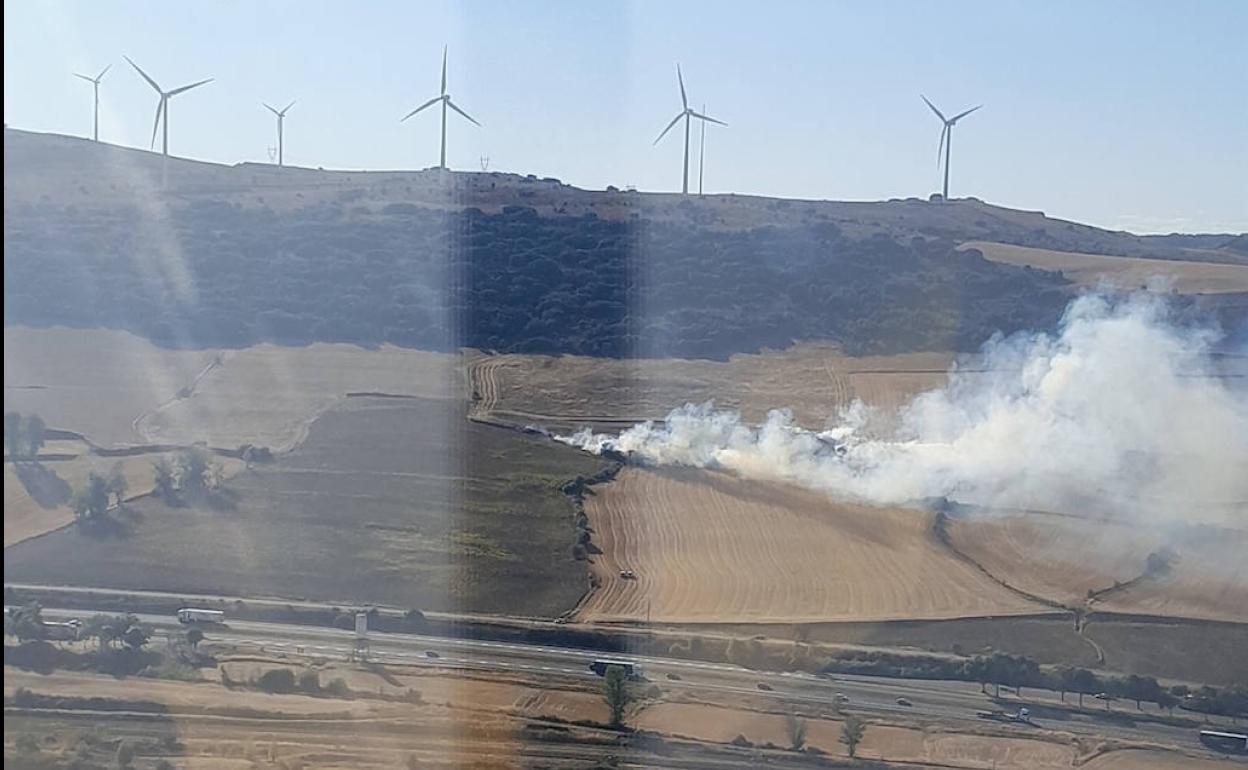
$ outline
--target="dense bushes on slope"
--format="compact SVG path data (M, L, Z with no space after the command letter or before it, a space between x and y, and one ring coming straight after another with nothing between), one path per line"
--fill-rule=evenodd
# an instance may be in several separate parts
M720 357L808 338L838 341L851 353L975 347L995 331L1050 325L1066 301L1060 276L988 262L974 252L957 252L947 240L849 240L829 223L728 232L635 220L622 222L586 217L540 217L529 208L511 207L492 215L473 209L449 213L407 206L390 206L378 214L317 206L286 215L202 201L159 215L150 211L23 205L5 212L5 323L36 325L103 326L127 329L167 345L242 346L264 341L292 344L329 341L444 349L468 346L504 351L622 356Z

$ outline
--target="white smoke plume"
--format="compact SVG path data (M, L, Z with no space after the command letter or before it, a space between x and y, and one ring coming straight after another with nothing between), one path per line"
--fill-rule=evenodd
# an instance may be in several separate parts
M663 424L642 423L616 436L583 432L558 439L592 452L616 450L644 463L727 469L746 477L784 480L851 499L889 506L937 498L1004 509L1052 510L1153 522L1248 523L1248 395L1217 376L1210 348L1218 339L1212 330L1184 328L1173 323L1163 299L1143 291L1128 297L1085 295L1068 306L1057 335L1024 334L990 340L983 349L983 366L973 374L951 370L946 387L919 395L898 414L900 427L885 437L870 436L863 429L869 410L859 402L837 416L823 432L796 427L788 410L773 410L761 426L746 425L735 412L716 411L710 403L676 408Z

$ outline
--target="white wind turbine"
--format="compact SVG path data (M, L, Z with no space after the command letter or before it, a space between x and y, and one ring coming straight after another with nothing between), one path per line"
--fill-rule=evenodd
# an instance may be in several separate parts
M154 149L157 130L163 126L162 137L162 154L168 157L168 104L170 99L175 96L207 83L212 82L212 78L203 80L165 92L159 85L128 57L124 57L160 96L154 123L151 145Z
M93 140L98 143L99 139L99 86L102 79L107 72L111 68L111 64L107 66L94 78L82 74L74 73L77 77L93 84L94 96L94 125Z
M288 110L296 103L292 100L287 106L279 111L266 103L262 103L264 107L274 114L277 118L277 135L278 139L277 150L277 164L279 167L283 166L284 134L284 118Z
M671 121L654 142L656 146L668 132L673 127L684 117L685 122L684 153L682 187L682 194L688 194L689 158L689 147L691 120L695 118L705 122L710 122L726 126L726 123L697 112L689 107L687 96L683 82L683 77L679 65L677 65L679 83L682 101L682 111Z
M948 197L950 154L952 127L961 119L981 108L983 105L976 106L950 118L946 118L925 96L921 95L922 99L943 123L941 138L938 148L938 169L939 169L942 151L944 156L944 178L942 196L942 200L947 201Z
M425 109L439 102L442 104L441 115L441 125L440 168L446 169L446 120L448 107L456 112L477 126L481 124L452 102L451 98L447 91L447 50L444 45L444 53L442 67L440 95L431 99L402 117L401 122L405 121Z

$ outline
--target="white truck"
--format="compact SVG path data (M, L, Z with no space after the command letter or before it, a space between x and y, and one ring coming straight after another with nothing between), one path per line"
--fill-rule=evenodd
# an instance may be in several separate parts
M179 622L184 624L199 623L219 624L224 622L224 612L219 610L192 608L182 608L177 611L177 618Z

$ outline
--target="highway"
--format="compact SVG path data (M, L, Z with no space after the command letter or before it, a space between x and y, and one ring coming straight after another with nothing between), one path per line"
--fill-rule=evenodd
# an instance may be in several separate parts
M976 711L999 709L974 683L840 675L824 677L800 672L754 671L733 665L671 658L612 653L608 657L632 661L646 678L666 690L681 690L695 694L743 695L774 700L781 708L795 706L833 711L838 693L849 698L840 711L868 716L905 717L916 721L969 722L984 726ZM594 650L399 633L368 632L369 659L378 663L448 669L503 672L569 680L596 680L589 663L606 654ZM1056 694L1031 689L1018 704L1032 709L1032 724L998 724L1006 732L1022 736L1040 729L1199 749L1196 726L1183 727L1151 721L1129 704L1117 702L1110 712L1100 712L1099 704L1087 712L1058 709ZM280 623L228 619L224 626L204 627L205 641L282 655L349 659L354 652L354 632L341 629ZM178 635L186 629L171 616L139 614L138 619L153 626L158 635ZM87 611L43 608L46 620L89 617ZM913 702L909 707L895 703L899 696Z

